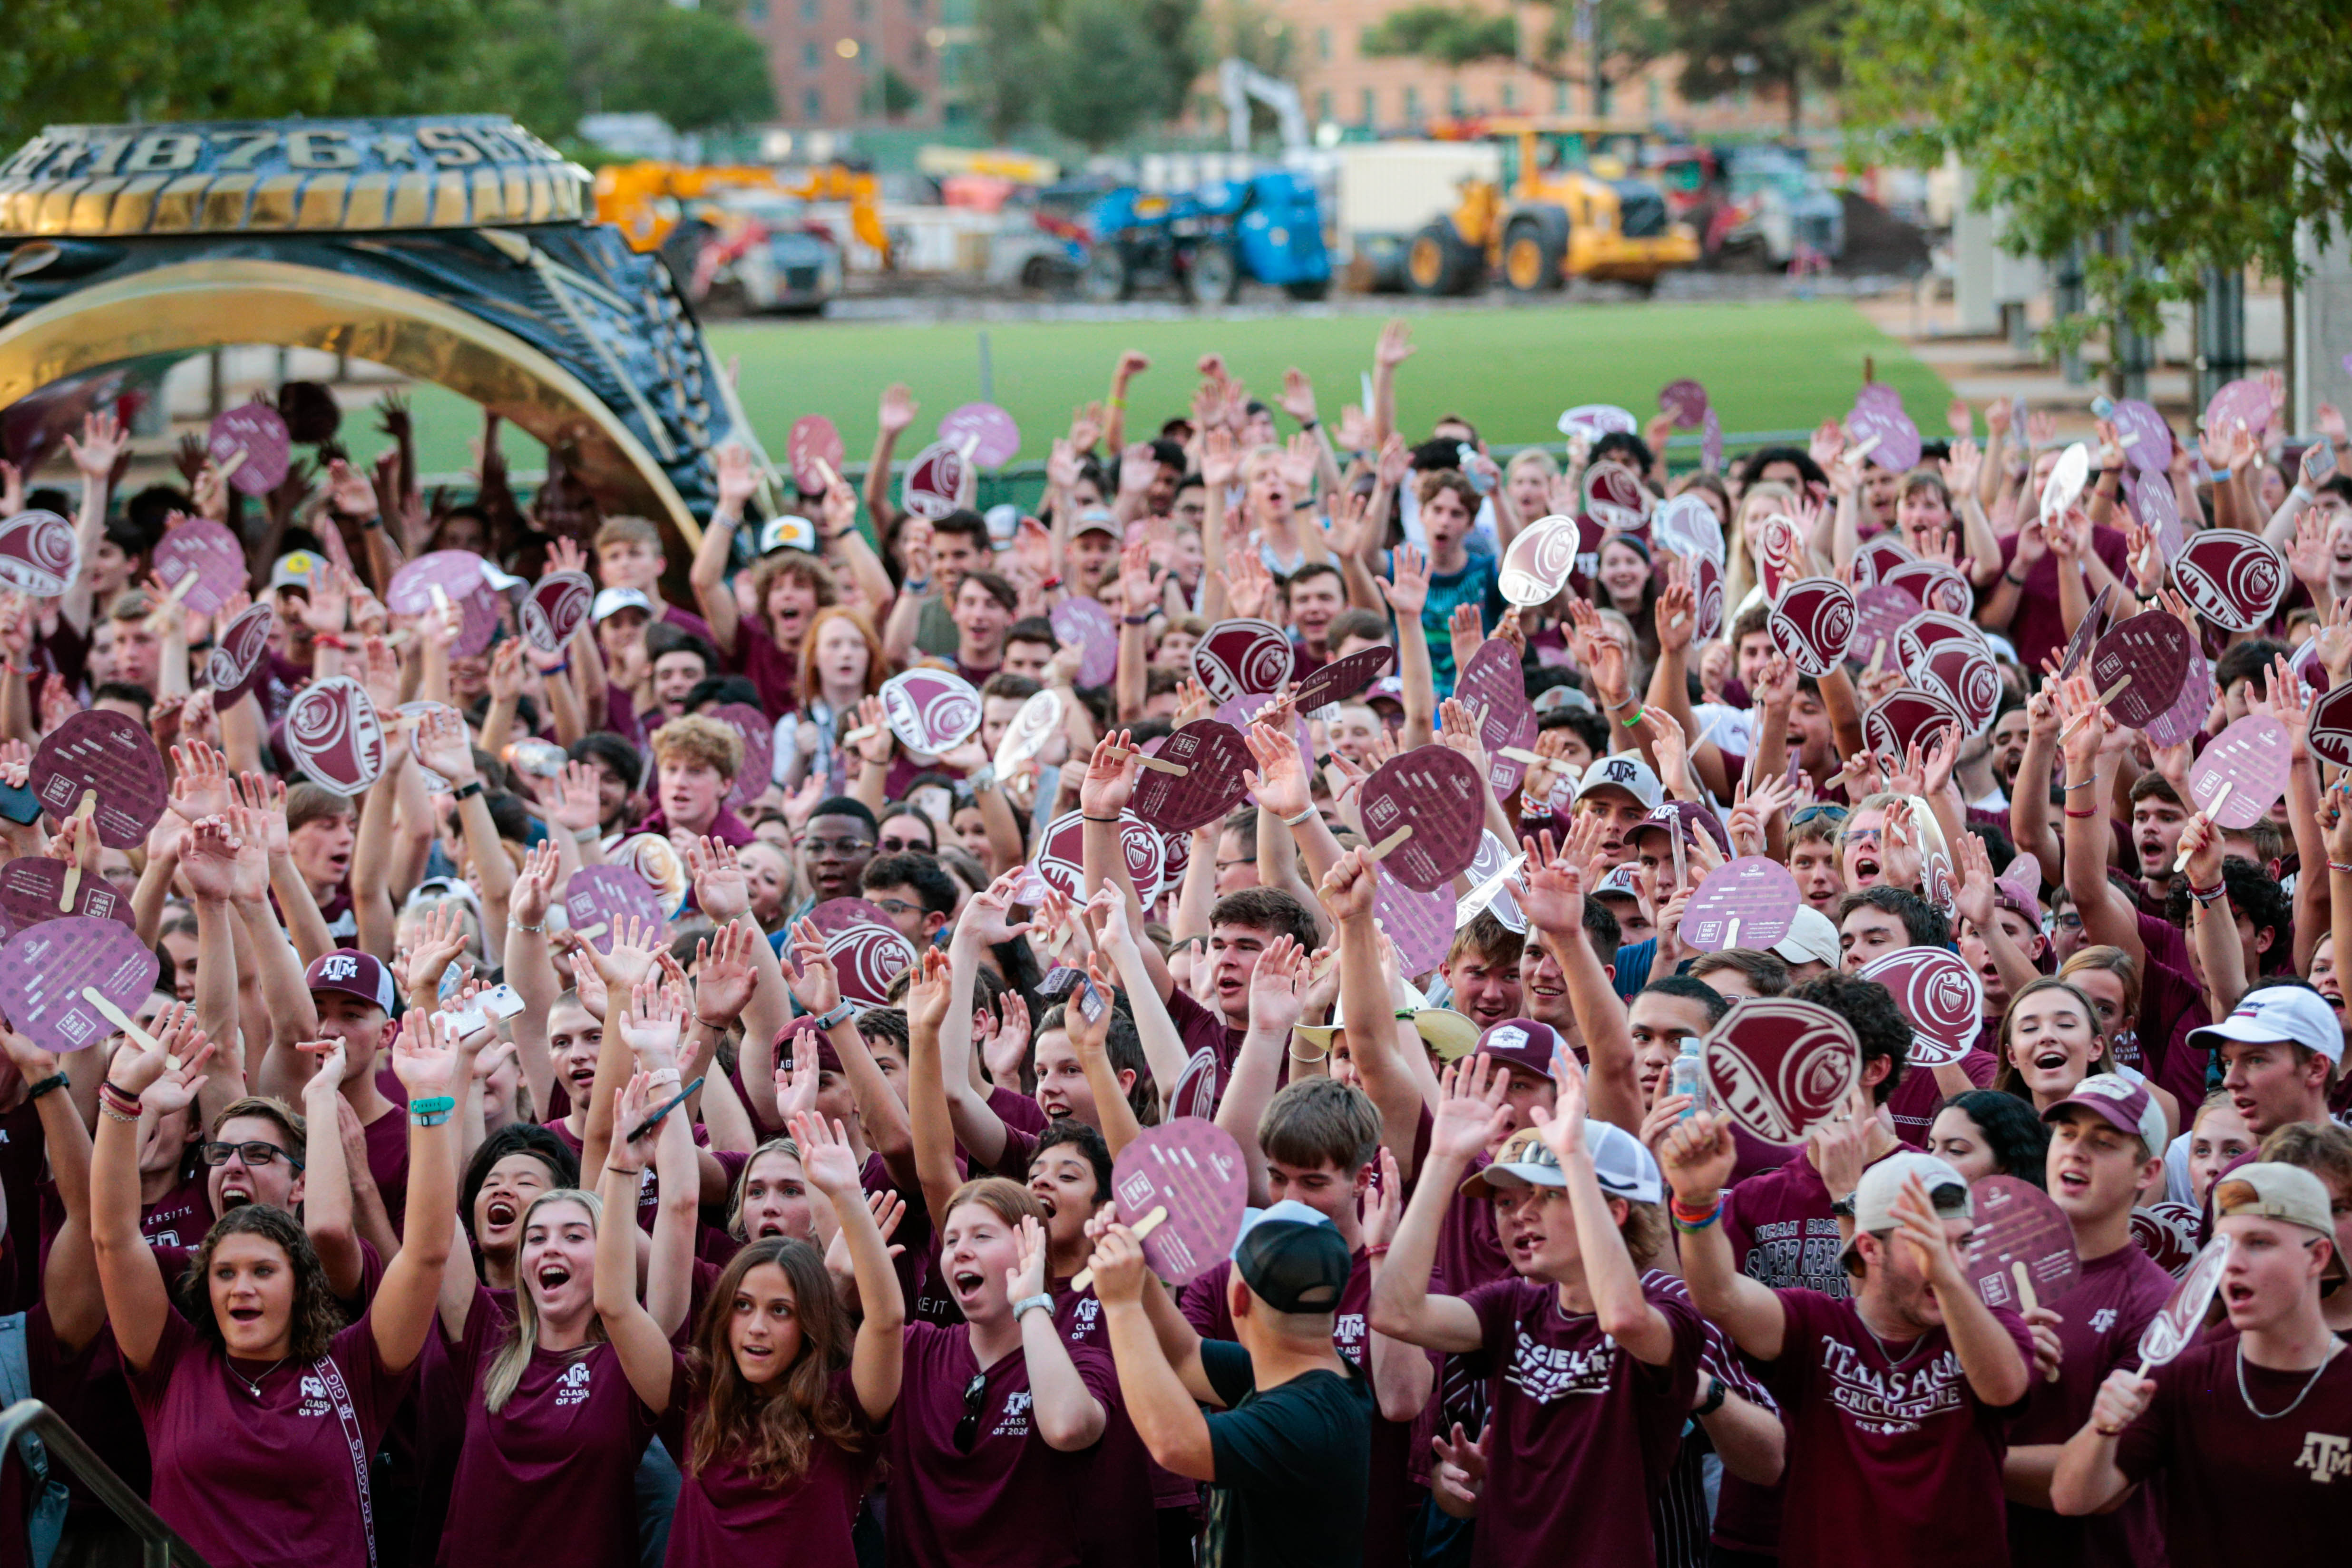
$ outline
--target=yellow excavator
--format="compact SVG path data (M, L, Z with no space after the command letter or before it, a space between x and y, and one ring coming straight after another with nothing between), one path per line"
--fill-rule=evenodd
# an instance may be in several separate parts
M878 183L871 172L839 163L789 170L757 165L693 166L647 161L603 168L595 176L594 192L598 217L619 227L634 249L661 252L690 301L713 310L819 315L841 290L845 268L843 246L831 225L810 216L806 205L817 202L846 204L852 233L889 266L892 248L880 213Z
M1637 127L1558 117L1493 117L1440 127L1437 138L1496 143L1502 158L1500 181L1465 180L1456 209L1434 219L1415 235L1407 256L1407 280L1415 293L1457 295L1476 287L1493 268L1513 293L1536 293L1559 288L1570 276L1621 280L1647 290L1664 271L1696 264L1701 252L1696 235L1685 225L1671 221L1663 192L1654 183L1633 176L1644 131Z
M603 167L593 178L597 218L619 226L632 247L641 252L659 249L680 220L686 203L716 201L732 193L769 192L806 202L841 202L848 204L852 227L858 239L887 259L891 245L881 217L879 186L875 173L839 162L791 170L758 165L691 166L656 161L642 161Z

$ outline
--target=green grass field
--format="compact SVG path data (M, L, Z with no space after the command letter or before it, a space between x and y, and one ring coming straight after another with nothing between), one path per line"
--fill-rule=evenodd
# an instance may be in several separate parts
M1728 433L1805 428L1849 408L1867 356L1924 428L1938 429L1948 390L1936 374L1843 301L1497 308L1435 310L1411 317L1417 352L1400 375L1400 421L1411 434L1447 411L1467 415L1495 444L1555 441L1558 413L1580 402L1614 402L1647 418L1661 385L1685 375L1705 383ZM1221 350L1234 374L1270 402L1287 366L1311 375L1326 418L1360 397L1360 373L1370 370L1378 315L1302 315L1100 321L898 323L773 322L722 324L710 332L720 359L740 355L741 396L770 453L779 457L791 423L806 413L826 413L839 424L852 461L871 449L877 394L890 382L906 381L922 405L912 435L928 441L940 415L982 395L981 340L987 337L995 398L1022 425L1024 458L1042 458L1077 402L1103 396L1117 353L1134 346L1154 361L1133 388L1130 430L1147 433L1187 405L1200 354ZM428 473L464 469L479 419L470 404L451 394L419 389L420 461ZM523 445L509 455L517 468L537 467L539 455Z

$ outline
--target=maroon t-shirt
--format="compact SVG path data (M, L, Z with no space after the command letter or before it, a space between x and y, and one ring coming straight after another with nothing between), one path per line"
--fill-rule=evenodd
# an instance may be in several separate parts
M887 1445L892 1486L887 1562L893 1568L1077 1568L1083 1559L1080 1531L1067 1526L1075 1505L1091 1483L1097 1448L1065 1454L1051 1448L1033 1428L1025 1351L1015 1350L986 1368L976 1433L968 1453L959 1450L952 1438L965 1410L964 1389L981 1373L966 1329L914 1322L906 1328L902 1384ZM1087 1390L1107 1406L1116 1406L1120 1395L1110 1354L1078 1345L1067 1351Z
M1492 1413L1486 1485L1472 1554L1474 1568L1566 1562L1636 1565L1654 1563L1651 1509L1672 1464L1693 1399L1705 1333L1703 1321L1684 1292L1644 1282L1644 1295L1673 1328L1674 1355L1663 1366L1642 1363L1601 1332L1594 1314L1567 1314L1552 1282L1515 1277L1479 1287L1465 1297L1482 1324Z
M2310 1371L2274 1371L2240 1359L2240 1339L2225 1333L2196 1344L2153 1375L2158 1386L2149 1408L2121 1435L2116 1462L2125 1475L2138 1482L2162 1473L2168 1549L2172 1568L2273 1568L2276 1564L2339 1563L2352 1536L2352 1357L2338 1353L2313 1382Z
M1088 1346L1110 1354L1108 1330L1099 1301L1091 1289L1073 1291L1067 1279L1051 1279L1048 1285L1055 1300L1055 1326L1067 1344ZM1200 1500L1199 1483L1165 1469L1150 1458L1121 1406L1109 1437L1131 1437L1141 1451L1152 1508L1193 1508ZM1097 1534L1112 1549L1130 1544L1139 1562L1156 1552L1156 1544L1124 1540L1126 1533L1156 1522L1143 1516L1119 1518L1121 1511L1131 1511L1126 1489L1111 1486L1090 1511L1104 1519L1110 1528Z
M634 1568L637 1561L634 1474L657 1419L635 1394L611 1342L599 1339L574 1352L535 1351L510 1396L494 1416L486 1406L485 1387L492 1362L509 1342L511 1318L478 1285L462 1341L450 1354L451 1364L467 1385L463 1437L437 1559L444 1568L500 1568L543 1558L573 1568Z
M1924 1149L1938 1106L1946 1097L1930 1069L1916 1065L1907 1067L1900 1082L1889 1094L1886 1102L1898 1136L1912 1148ZM1990 1085L1998 1074L1999 1060L1988 1051L1972 1048L1958 1064L1974 1086L1981 1088ZM1996 1028L1983 1038L1996 1038Z
M1166 1004L1189 1061L1205 1048L1212 1053L1215 1065L1215 1099L1219 1104L1228 1082L1247 1030L1230 1027L1221 1012L1204 1005L1180 987L1171 988Z
M2012 618L2006 632L2024 669L2040 670L2045 655L2062 651L2070 634L2061 610L2058 556L2047 552L2024 571ZM2127 550L2123 533L2101 525L2093 528L2093 549L2116 579L2126 580ZM2000 540L2001 570L2009 574L2017 553L2018 535L2012 534ZM1979 591L1979 603L1986 602L2000 587L1997 582Z
M377 1186L394 1235L404 1235L408 1166L408 1117L404 1113L404 1096L362 1129L370 1171Z
M854 1453L819 1436L811 1441L807 1469L794 1480L781 1486L756 1476L730 1456L720 1456L698 1470L689 1469L691 1422L704 1400L698 1385L688 1396L688 1375L681 1356L669 1417L663 1422L663 1438L679 1462L682 1479L670 1525L665 1568L743 1568L750 1564L792 1564L795 1568L856 1568L850 1531L883 1443L856 1395L850 1368L843 1366L828 1381L826 1396L845 1409L863 1442ZM634 1563L636 1539L633 1523L625 1526L614 1548L616 1557ZM624 1513L634 1514L634 1499L625 1477L618 1492Z
M2062 1317L2057 1332L2063 1349L2059 1380L2053 1384L2034 1376L2023 1411L2011 1425L2008 1441L2013 1446L2063 1444L2089 1421L2098 1389L2116 1365L2137 1366L2137 1344L2143 1330L2166 1303L2176 1281L2136 1245L2127 1245L2104 1257L2082 1262L2080 1282L2053 1307ZM2144 1487L2116 1512L2086 1517L2063 1517L2051 1511L2011 1502L2007 1511L2013 1568L2158 1568L2166 1562L2162 1527L2154 1491Z
M1804 1290L1780 1290L1787 1322L1782 1355L1763 1369L1763 1380L1780 1402L1790 1427L1780 1549L1786 1568L1843 1568L1855 1560L1858 1536L1867 1538L1869 1561L1885 1568L1980 1568L2007 1560L2002 1476L2003 1427L2011 1411L1983 1406L1969 1385L1947 1330L1940 1327L1906 1344L1889 1346L1872 1335L1854 1303ZM2033 1354L2030 1333L2016 1314L1991 1309L2029 1366Z
M130 1380L153 1458L152 1507L207 1562L260 1568L369 1568L372 1555L362 1521L360 1469L379 1446L415 1371L390 1372L377 1357L372 1323L364 1317L336 1334L320 1364L233 1364L177 1313L167 1313L152 1361ZM236 1373L257 1380L257 1394Z
M733 669L746 676L759 690L762 710L772 720L799 709L797 655L780 649L761 618L738 615L735 655L729 663Z
M196 1174L183 1180L156 1203L143 1207L141 1226L142 1235L153 1244L194 1247L201 1241L214 1222L205 1167L198 1166Z

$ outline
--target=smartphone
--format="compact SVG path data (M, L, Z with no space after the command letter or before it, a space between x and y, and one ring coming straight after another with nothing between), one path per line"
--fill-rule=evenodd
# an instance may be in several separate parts
M2312 445L2306 448L2302 457L2302 475L2306 486L2315 487L2336 473L2338 465L2336 455L2331 440L2324 434L2316 438Z
M525 1007L524 1001L509 984L501 983L477 998L478 1004L490 1016L502 1020L519 1014Z

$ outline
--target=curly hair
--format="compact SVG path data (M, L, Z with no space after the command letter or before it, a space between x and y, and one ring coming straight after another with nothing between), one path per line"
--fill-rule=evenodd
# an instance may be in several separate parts
M1899 1010L1891 993L1883 984L1832 970L1795 987L1786 993L1789 998L1820 1004L1843 1017L1853 1030L1860 1045L1862 1064L1865 1073L1873 1060L1888 1059L1890 1069L1874 1089L1874 1102L1883 1104L1897 1086L1904 1071L1914 1030L1908 1019Z
M294 1293L289 1326L289 1360L311 1363L325 1354L334 1335L348 1324L346 1313L300 1221L281 1207L252 1202L234 1208L208 1230L180 1281L181 1309L200 1337L225 1356L228 1350L210 1297L209 1273L219 1244L228 1237L248 1233L278 1245L287 1255L294 1276Z
M834 1375L850 1361L852 1321L836 1298L818 1249L802 1239L772 1237L745 1246L731 1260L710 1290L694 1339L690 1367L706 1392L689 1424L686 1470L697 1475L724 1457L740 1464L762 1486L782 1489L806 1474L814 1441L821 1439L846 1451L856 1451L866 1439L848 1407L829 1387ZM742 1377L730 1341L735 1298L750 1271L765 1264L781 1270L790 1288L802 1339L799 1352L781 1375L763 1386Z

